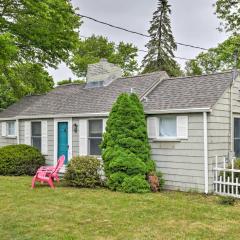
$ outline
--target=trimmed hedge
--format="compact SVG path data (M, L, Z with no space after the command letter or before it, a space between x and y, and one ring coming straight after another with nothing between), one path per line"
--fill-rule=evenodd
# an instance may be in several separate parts
M43 155L39 152L39 150L31 146L21 144L19 145L10 145L0 148L0 175L12 175L16 176L23 175L34 175L39 167L45 164L45 159Z
M132 94L122 93L113 106L106 125L106 129L101 146L104 165L105 174L108 180L106 185L112 190L122 191L132 193L137 192L141 193L150 191L150 187L147 178L149 172L156 171L155 162L150 159L150 145L148 141L146 121L142 103L141 102L136 94Z
M64 176L64 178L69 186L79 187L94 188L101 185L102 183L101 178L99 173L100 169L100 162L96 157L90 156L77 156L72 158L67 167L67 170Z

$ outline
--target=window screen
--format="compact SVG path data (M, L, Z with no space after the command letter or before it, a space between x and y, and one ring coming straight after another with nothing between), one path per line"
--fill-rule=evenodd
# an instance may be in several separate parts
M15 134L15 121L10 121L8 122L7 123L7 135L10 136L14 136Z
M240 155L240 118L234 118L234 148L235 154L238 158Z
M160 117L159 126L159 133L160 137L176 137L177 135L176 117L177 116L162 116Z
M100 145L102 140L103 124L102 120L89 120L89 154L92 155L101 155L101 151L99 145Z
M40 152L41 150L41 122L32 122L31 125L31 134L32 132L31 138L32 146L36 147Z

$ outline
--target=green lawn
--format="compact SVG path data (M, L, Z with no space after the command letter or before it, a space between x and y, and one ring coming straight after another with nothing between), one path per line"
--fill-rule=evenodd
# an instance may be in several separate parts
M146 239L240 239L240 203L233 207L229 206L222 206L217 203L217 197L212 196L206 197L199 194L195 194L175 192L166 192L154 194L131 194L117 193L102 189L93 190L89 189L76 189L59 186L54 190L44 186L37 185L36 189L30 190L31 177L0 177L0 240L11 239L37 239L41 240L50 239L85 239L103 240L114 239L138 239L136 240Z

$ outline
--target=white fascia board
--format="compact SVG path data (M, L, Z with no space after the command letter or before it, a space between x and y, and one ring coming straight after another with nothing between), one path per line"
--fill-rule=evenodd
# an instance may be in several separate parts
M61 114L53 115L55 114L49 115L44 115L24 116L20 116L9 118L0 118L0 121L16 120L33 119L41 119L58 118L62 118L77 117L81 118L86 117L86 118L91 117L107 117L109 116L109 112L103 112L99 113L92 113L72 114ZM149 110L145 111L145 113L146 115L151 114L157 114L184 113L194 113L198 112L199 113L206 112L210 112L213 110L210 108L189 108L187 109L176 109L156 110Z
M21 116L9 118L0 118L0 121L15 120L20 119L18 120L31 119L42 119L57 118L61 118L78 117L107 117L109 114L109 112L104 112L100 113L91 113L73 114L59 114L53 115L55 114L47 115L41 115L25 116Z
M210 112L213 110L210 108L189 108L187 109L174 109L158 110L149 110L145 111L145 114L160 114L181 113L199 113L206 112Z

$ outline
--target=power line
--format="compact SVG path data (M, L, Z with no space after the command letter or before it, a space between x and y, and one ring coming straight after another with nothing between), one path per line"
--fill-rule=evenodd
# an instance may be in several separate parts
M131 33L139 35L145 37L149 37L148 35L140 33L135 31L129 30L125 28L113 25L109 23L104 22L88 16L84 15L78 14L78 16L89 19L93 21L98 22L98 23L106 25L110 27L125 31Z
M194 59L191 59L183 57L174 56L174 58L182 60L184 60L189 61ZM139 49L138 50L139 52L143 52L147 53L148 51L147 50ZM88 37L81 35L79 36L85 39L89 38Z
M148 38L151 36L135 31L125 28L114 25L103 21L97 20L99 19L92 18L92 17L80 14L77 15L83 18L86 18L90 20L94 21L98 23L106 25L110 27L114 28L130 33L138 35L145 37L149 37ZM184 43L176 42L177 45L186 46L184 47L189 47L202 50L208 50L207 48L199 47L201 46L196 46L189 44Z

